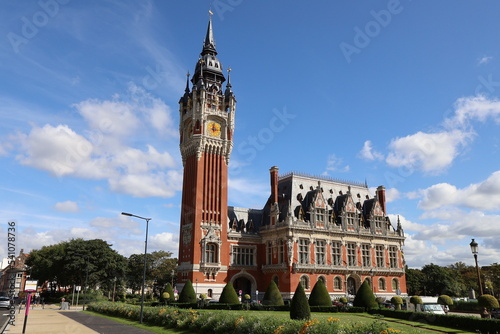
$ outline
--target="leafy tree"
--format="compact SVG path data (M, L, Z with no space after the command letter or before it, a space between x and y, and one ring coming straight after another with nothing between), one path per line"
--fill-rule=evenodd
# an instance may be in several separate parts
M194 289L190 280L187 280L183 287L183 288L179 296L179 303L195 303L197 302L196 293Z
M156 251L147 254L146 261L146 284L153 287L155 294L159 294L161 289L167 282L171 282L175 277L177 265L177 258L171 258L172 254L171 252L161 251ZM143 279L144 261L144 254L133 254L128 258L127 273L127 281L129 286L133 291L137 291L141 289ZM174 276L172 276L172 270L174 270Z
M498 300L493 296L488 294L484 294L478 297L478 305L489 310L493 308L500 308Z
M323 281L322 280L318 280L314 286L309 297L309 305L312 306L332 306L332 301Z
M224 288L219 299L220 304L221 303L232 304L240 304L240 301L238 296L232 284L233 283L228 282Z
M417 306L418 304L422 304L422 300L420 296L417 296L415 295L410 298L410 303L414 305L415 309L416 312L417 310Z
M443 267L430 263L432 264L426 265L422 268L422 272L425 276L424 283L425 290L427 295L436 295L447 294L453 296L460 296L460 291L459 282L457 278L452 273L448 268Z
M421 270L417 269L411 269L407 267L406 268L405 270L406 274L406 278L408 293L410 295L419 295L424 294L424 281L425 277Z
M302 284L299 282L291 302L290 311L290 318L293 320L306 320L310 319L310 308L307 297L303 288Z
M275 282L271 280L270 284L269 284L264 296L262 303L264 305L284 305L284 302L281 294L278 287Z
M378 307L378 303L377 303L371 287L368 282L369 281L364 281L358 290L355 297L353 302L353 306L360 307L370 308L374 308Z
M390 301L391 301L391 304L394 304L396 310L401 310L401 306L403 303L403 299L401 297L397 296L393 296Z

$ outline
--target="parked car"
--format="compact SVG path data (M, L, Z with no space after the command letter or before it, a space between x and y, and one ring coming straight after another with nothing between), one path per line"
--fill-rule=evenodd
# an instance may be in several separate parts
M422 304L421 307L422 311L424 312L436 314L442 314L444 315L445 313L441 305L439 304Z
M493 308L491 311L491 317L495 319L500 319L500 308Z
M0 296L0 308L7 308L7 310L10 306L10 301L9 297L4 296Z

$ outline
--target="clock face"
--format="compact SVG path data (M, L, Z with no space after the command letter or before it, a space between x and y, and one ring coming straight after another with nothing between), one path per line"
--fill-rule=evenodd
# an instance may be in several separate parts
M212 121L208 123L207 128L207 133L211 136L215 137L219 137L221 133L221 125L218 123Z

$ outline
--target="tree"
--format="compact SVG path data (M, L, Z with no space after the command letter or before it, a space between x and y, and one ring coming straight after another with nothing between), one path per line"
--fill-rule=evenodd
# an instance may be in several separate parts
M406 277L408 293L410 295L419 295L424 294L424 274L418 269L411 269L407 267L406 267L405 271L406 273Z
M396 310L401 310L401 306L403 303L403 301L401 297L397 296L393 296L390 301L391 301L391 304L394 304Z
M179 296L179 303L195 303L197 302L196 293L194 289L190 280L187 280L183 287L183 288Z
M452 298L446 295L441 295L440 297L439 295L437 302L439 303L437 304L449 306L453 305L453 301Z
M146 284L153 287L154 294L159 294L161 289L167 282L171 282L175 276L177 265L177 258L171 258L172 254L171 252L163 251L154 251L154 252L147 254L146 263ZM133 291L137 291L141 289L143 279L144 261L144 254L133 254L128 258L127 271L127 281L129 286ZM174 276L172 276L172 269L174 272Z
M312 306L332 306L332 301L323 281L322 280L318 280L314 286L309 297L309 305Z
M488 294L484 294L478 297L478 304L479 306L487 309L490 310L493 308L500 308L498 300L493 296Z
M265 293L262 303L264 305L284 305L284 302L281 294L278 287L275 282L271 280Z
M427 295L436 295L447 294L453 296L460 296L460 284L457 277L453 275L451 271L447 268L436 265L432 263L428 265L426 265L422 268L422 272L425 276L424 280L424 284L425 290Z
M410 303L414 305L415 309L416 312L417 310L417 306L418 304L422 304L422 300L420 296L417 296L415 295L410 298Z
M310 319L310 308L307 297L303 288L302 284L299 282L291 302L290 311L290 318L293 320L306 320Z
M219 300L220 303L233 304L240 304L240 301L238 296L231 282L227 283L225 287L224 287L220 297Z
M370 308L374 308L378 307L378 302L377 304L376 299L372 291L372 289L368 282L369 281L364 281L358 290L355 297L353 302L353 306L360 307Z

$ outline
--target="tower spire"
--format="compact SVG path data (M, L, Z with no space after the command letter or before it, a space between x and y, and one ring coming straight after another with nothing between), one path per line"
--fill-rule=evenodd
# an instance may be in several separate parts
M213 13L209 10L209 20L206 35L203 46L202 55L209 53L212 54L217 55L217 52L215 46L215 42L213 34L212 21L212 17Z

